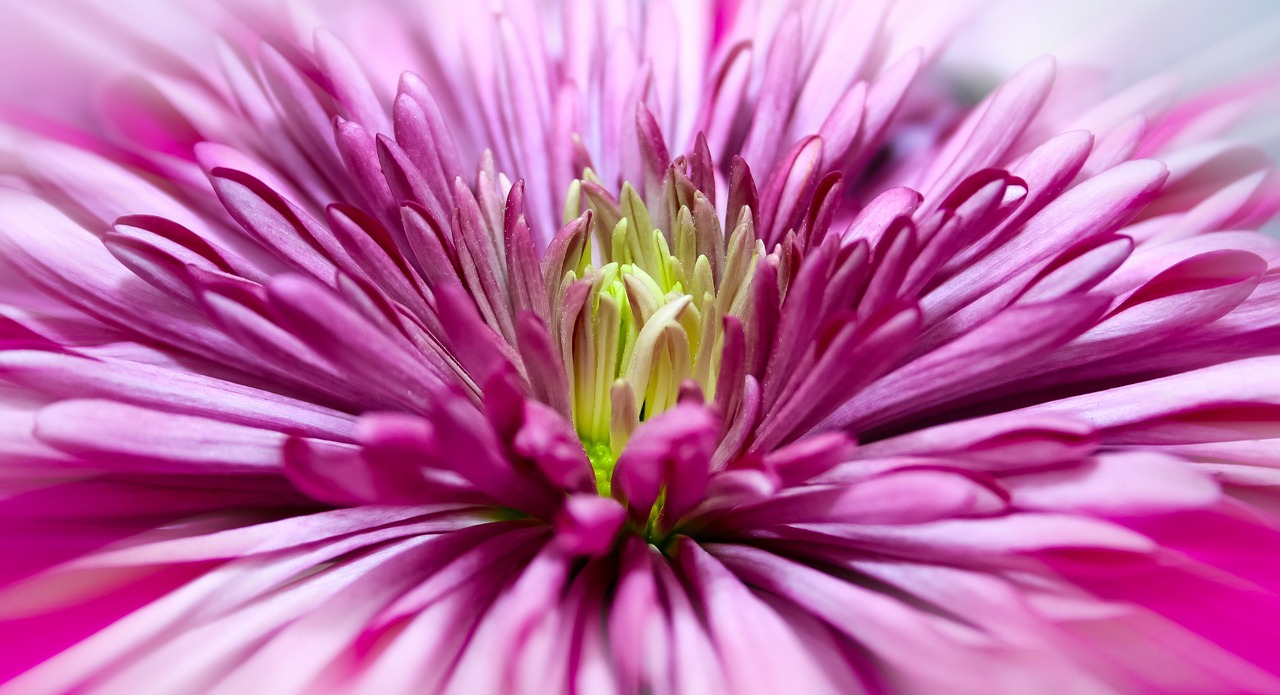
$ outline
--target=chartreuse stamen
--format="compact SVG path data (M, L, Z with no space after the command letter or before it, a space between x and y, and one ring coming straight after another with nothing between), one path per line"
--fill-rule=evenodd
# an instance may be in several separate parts
M579 256L564 259L558 293L553 293L553 323L569 376L574 426L592 463L600 495L610 495L613 467L639 423L674 406L686 381L695 383L708 401L714 398L723 338L723 317L728 314L743 316L749 306L754 265L764 249L755 236L749 210L726 241L715 214L694 215L686 204L668 200L673 231L658 229L648 207L630 184L625 184L617 201L606 193L590 170L571 185L564 209L567 224L585 207L592 212L592 227L577 246ZM699 196L694 203L711 209L705 198Z

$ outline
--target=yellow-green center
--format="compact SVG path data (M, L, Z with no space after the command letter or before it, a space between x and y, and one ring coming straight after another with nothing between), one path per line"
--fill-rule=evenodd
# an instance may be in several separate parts
M661 201L668 207L672 231L657 229L648 208L633 187L625 184L617 202L605 194L589 170L570 189L565 208L566 224L580 215L584 201L593 219L575 258L565 260L557 286L552 286L553 326L567 370L574 426L590 459L601 495L610 494L613 467L639 423L676 405L683 385L696 384L708 401L714 398L724 334L723 316L744 314L751 297L750 282L757 258L764 253L747 210L726 240L708 201L699 193L682 201L671 189ZM587 300L571 307L566 300L571 292L587 292ZM698 225L689 204L699 207Z

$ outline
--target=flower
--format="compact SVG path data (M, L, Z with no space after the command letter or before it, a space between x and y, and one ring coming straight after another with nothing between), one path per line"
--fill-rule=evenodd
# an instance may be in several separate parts
M7 645L0 693L124 692L775 693L1275 692L1280 689L1277 505L1280 242L1254 231L1280 207L1273 167L1253 149L1209 140L1273 87L1268 73L1166 106L1159 80L1099 100L1075 67L1035 60L972 106L949 94L937 54L958 17L921 18L923 3L565 3L313 6L342 39L295 16L251 6L145 5L151 25L86 3L77 16L22 10L103 49L74 75L108 79L92 109L77 89L6 110L0 254L10 271L0 285L0 520L0 631Z

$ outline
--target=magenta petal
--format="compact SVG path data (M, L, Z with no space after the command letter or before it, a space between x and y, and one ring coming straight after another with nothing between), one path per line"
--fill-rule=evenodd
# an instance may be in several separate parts
M1271 375L1280 367L1280 362L1270 356L1237 361L1043 404L1023 411L1040 415L1055 414L1085 419L1103 432L1103 442L1136 445L1201 443L1269 438L1277 428L1268 418L1258 418L1280 405L1280 394Z
M725 663L728 688L735 692L761 695L796 688L801 692L818 694L841 692L821 671L810 667L810 657L790 625L766 602L717 558L694 542L681 538L678 542L678 567L692 588L691 592L701 606L707 629Z
M672 636L670 619L664 606L656 566L662 562L654 549L633 539L622 550L622 564L616 598L609 609L607 632L610 644L610 655L617 665L618 679L623 687L640 687L670 672L679 656L668 642Z
M165 538L127 547L108 550L80 562L85 566L104 567L174 563L197 563L210 560L224 560L278 552L305 546L321 541L341 542L363 534L367 541L370 534L379 538L407 537L419 533L468 528L476 519L454 512L455 506L427 508L422 507L388 506L331 510L252 525L175 538Z
M351 505L379 501L386 493L382 492L373 472L356 447L346 446L339 448L313 448L306 440L295 438L286 442L282 449L285 471L292 483L302 492L315 499L338 505Z
M826 621L835 628L856 637L860 635L881 656L899 664L899 670L910 659L919 657L921 651L960 659L960 654L941 648L940 642L945 639L934 622L923 613L907 610L900 604L847 582L834 583L834 578L763 551L742 547L716 546L712 548L717 558L731 568L735 574L782 596ZM912 680L939 683L948 681L947 688L956 686L955 677L978 678L966 668L955 665L949 667L933 663L928 668L905 670Z
M382 107L365 73L350 50L328 31L320 30L315 33L314 42L318 61L322 69L330 78L331 83L336 91L335 99L346 111L348 117L360 123L372 132L389 133L391 123L385 108Z
M314 441L297 439L289 441L285 461L290 477L310 494L326 501L342 504L424 504L443 501L464 501L475 497L466 493L456 477L439 469L435 464L440 454L431 423L421 417L394 413L375 413L362 416L359 426L359 447L317 447Z
M919 468L894 471L862 481L836 486L815 485L803 487L730 513L721 523L735 528L752 528L786 524L834 523L902 525L918 524L958 517L992 516L1003 512L1008 508L1003 493L994 486L960 472Z
M1206 475L1195 470L1192 464L1170 457L1149 453L1119 453L1099 456L1081 466L1061 470L1020 475L1002 479L1002 483L1011 493L1014 505L1028 509L1087 512L1120 517L1158 514L1211 505L1221 497L1221 491L1216 483Z
M802 57L800 20L798 13L788 12L774 35L773 42L769 45L763 84L751 130L743 147L743 158L751 165L763 168L771 165L790 116L788 107L798 86Z
M797 442L767 454L764 458L766 466L777 474L783 484L788 486L797 484L818 476L835 466L852 458L855 448L853 440L843 433L826 433L805 438Z
M211 171L211 181L221 200L239 224L257 240L281 259L296 269L318 278L326 278L332 273L333 265L320 249L317 238L327 234L319 224L303 211L285 200L263 183L242 172L219 168Z
M926 0L439 2L63 2L0 6L0 161L0 648L0 693L443 693L448 695L951 694L1280 693L1280 241L1265 233L1280 208L1280 175L1259 142L1279 84L1271 8L1241 37L1232 7L1111 8L1084 32L1069 9ZM1008 56L1041 47L1044 24L1075 35L1063 60L1045 57L1000 82ZM629 394L617 377L652 373L655 392ZM1172 72L1188 72L1189 98L1178 96ZM1151 66L1171 73L1124 84Z
M119 360L91 360L53 352L11 350L0 352L0 378L58 398L88 397L111 398L141 406L175 413L193 415L255 427L341 440L352 437L354 420L350 416L295 399L209 377Z
M443 326L454 349L454 354L471 375L474 381L482 384L489 380L496 371L510 368L511 364L518 363L514 356L514 349L496 332L483 322L470 297L459 286L436 288L438 309Z
M1080 460L1094 451L1099 443L1099 435L1085 421L1063 416L1012 413L950 423L863 445L854 456L871 460L893 456L914 455L936 457L952 461L961 461L980 470L996 471L1038 467Z
M36 436L52 446L92 461L102 468L145 472L199 474L278 474L280 470L280 452L286 438L283 433L243 426L206 418L168 413L106 400L69 400L48 406L41 410L36 421Z
M430 535L390 542L358 560L351 561L354 580L348 583L328 582L325 600L301 618L267 630L266 640L258 643L250 654L218 678L218 686L212 692L233 692L260 687L279 693L302 692L309 688L334 660L342 655L380 608L417 583L414 568L431 564L435 558L435 538ZM290 669L274 668L280 659L296 653L308 653L317 657Z
M1041 304L1011 308L955 341L883 378L840 408L828 422L841 426L873 427L913 413L920 413L980 388L992 376L1043 356L1074 338L1100 318L1110 299L1106 297L1079 295Z
M644 524L660 494L665 493L662 514L668 523L673 523L700 501L708 483L711 456L715 449L719 433L719 422L705 407L689 404L680 404L665 413L643 423L632 436L632 441L619 459L613 475L614 488L628 507L633 520Z
M1167 176L1167 169L1156 161L1140 160L1124 163L1070 190L1046 206L1028 221L1018 236L984 258L970 266L926 297L923 306L928 316L945 316L993 289L1030 265L1048 258L1089 236L1108 234L1132 217L1152 198Z
M412 410L419 410L431 394L441 388L441 375L404 340L381 331L325 287L300 276L285 275L274 279L268 287L268 295L272 309L280 316L281 322L293 335L322 354L341 369L360 374L365 380L365 388L381 390L391 400L402 403Z
M590 493L569 496L555 522L556 541L565 551L575 555L597 555L610 548L627 517L626 509L616 501Z
M933 167L921 188L928 196L950 190L959 179L960 172L975 171L995 164L1007 148L1027 126L1046 99L1055 76L1056 66L1052 58L1045 57L1031 63L989 96L973 113L937 156Z
M590 491L595 480L590 464L582 445L572 427L560 414L540 403L530 400L523 404L523 420L511 443L514 453L531 461L551 483L565 490Z

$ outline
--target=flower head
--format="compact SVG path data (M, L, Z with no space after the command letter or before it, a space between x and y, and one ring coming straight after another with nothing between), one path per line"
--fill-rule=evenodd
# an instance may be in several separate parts
M26 19L95 41L112 64L76 68L106 81L94 108L77 93L5 111L0 257L10 272L0 284L0 545L0 633L9 645L0 693L125 692L774 693L1278 692L1275 486L1280 242L1254 231L1280 208L1280 190L1270 162L1248 147L1207 142L1275 87L1270 73L1179 102L1161 100L1159 81L1096 99L1083 71L1040 58L972 105L948 94L936 36L955 32L961 17L920 18L927 2L585 3L314 5L319 24L255 6L179 4L162 32L121 25L107 7L85 4L81 18L33 8Z

